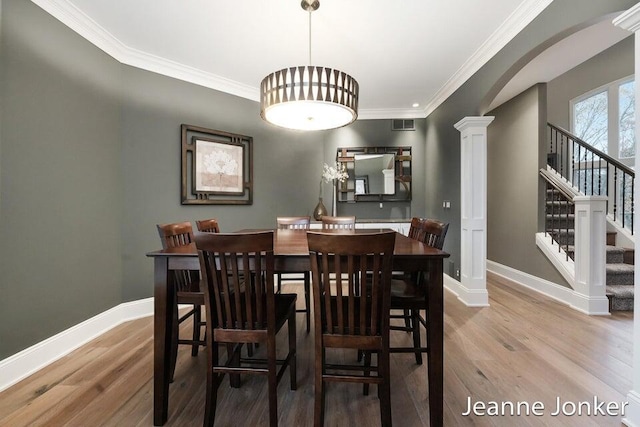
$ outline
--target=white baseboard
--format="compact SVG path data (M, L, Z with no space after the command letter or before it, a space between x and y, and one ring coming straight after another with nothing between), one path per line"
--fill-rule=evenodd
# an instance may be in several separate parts
M536 291L556 300L564 303L568 305L573 305L573 289L558 284L529 274L487 259L487 270L528 288Z
M625 412L625 416L623 417L622 422L625 426L632 427L640 427L640 394L632 389L627 395L627 400L629 404Z
M452 293L458 297L460 295L460 291L461 283L456 280L450 276L446 274L443 274L443 282L444 288Z
M486 289L478 290L470 290L463 286L460 282L445 274L444 275L444 287L457 296L458 300L465 304L468 307L489 307L488 298L488 294Z
M102 334L124 322L147 316L152 315L154 310L153 298L148 298L118 305L85 321L0 361L0 391L4 390L83 345Z
M487 270L493 273L508 279L517 284L521 285L565 304L576 310L589 315L609 315L608 309L608 305L604 309L602 303L595 304L585 303L584 296L577 293L572 289L558 284L503 265L493 261L487 260Z

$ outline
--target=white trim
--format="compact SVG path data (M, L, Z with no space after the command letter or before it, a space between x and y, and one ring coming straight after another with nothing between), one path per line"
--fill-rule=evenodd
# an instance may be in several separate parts
M614 25L631 32L636 32L640 30L640 2L621 14L618 17L614 18L612 22Z
M131 48L123 43L83 12L67 0L30 0L91 43L121 63L216 90L258 102L259 98L259 88L243 84L229 79ZM511 40L543 10L550 4L553 0L525 0L491 35L440 89L428 103L424 109L380 109L360 110L358 119L380 119L395 118L400 119L425 118L443 102Z
M489 306L487 289L471 290L466 288L459 282L448 275L444 273L443 277L444 281L444 288L456 295L459 301L460 301L468 307L487 307Z
M640 427L640 394L632 389L627 395L627 400L629 404L625 412L625 416L622 420L622 424L623 424L629 427Z
M575 279L575 266L573 260L567 257L566 252L549 236L544 233L536 233L536 245L552 263L556 269L564 278L570 284L574 283Z
M209 88L259 102L259 87L253 87L210 73L132 48L123 43L92 19L67 0L30 0L91 43L121 63Z
M0 391L2 391L57 360L104 333L124 322L152 315L154 310L153 298L139 300L121 304L82 322L70 328L40 342L5 359L0 361Z
M540 293L553 299L568 305L572 305L573 299L573 291L572 289L544 279L532 275L494 261L487 260L487 267L488 271L510 280L515 283Z
M443 282L444 288L452 293L458 297L460 293L460 291L461 283L447 274L443 274Z
M425 117L422 109L404 109L398 108L396 109L391 108L387 109L359 109L357 120L391 119L424 119Z
M578 311L588 315L611 315L607 310L606 312L593 308L600 306L600 301L588 299L583 295L578 294L572 289L509 267L487 259L487 270L491 272L507 279L517 284L525 287L565 304Z
M431 113L460 87L475 73L485 64L532 21L553 1L551 0L525 0L507 19L453 75L449 79L438 91L425 107L424 112L425 117Z

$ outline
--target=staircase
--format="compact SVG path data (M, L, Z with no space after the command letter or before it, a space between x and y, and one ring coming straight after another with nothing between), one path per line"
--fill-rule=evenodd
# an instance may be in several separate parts
M633 249L629 249L615 246L615 233L607 233L606 262L606 294L609 300L610 311L633 311L634 281ZM574 205L556 188L547 188L546 199L546 226L553 238L563 249L569 258L573 259L575 230L574 229Z

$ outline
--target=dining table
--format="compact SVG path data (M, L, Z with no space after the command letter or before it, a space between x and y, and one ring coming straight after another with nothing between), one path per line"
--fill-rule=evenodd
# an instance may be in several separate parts
M450 254L396 232L392 267L394 271L417 272L424 272L427 325L426 343L428 348L427 369L430 427L443 426L444 313L443 268L444 259ZM171 356L172 332L175 321L173 308L176 303L176 295L173 280L172 270L196 270L200 268L198 254L195 243L186 246L153 251L145 254L154 260L154 346L153 415L154 425L164 425L168 417L169 387L171 376ZM274 230L274 268L276 273L297 273L311 270L307 238L307 230ZM389 231L388 229L354 229L351 233L367 233ZM244 229L236 232L266 231L254 229ZM330 229L321 231L331 233ZM332 231L340 233L345 231Z

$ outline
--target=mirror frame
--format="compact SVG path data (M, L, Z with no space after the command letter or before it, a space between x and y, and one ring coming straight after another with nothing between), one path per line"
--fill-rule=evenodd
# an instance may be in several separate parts
M347 171L349 176L345 182L336 182L338 202L379 202L383 201L392 202L410 202L412 197L411 190L411 147L407 146L393 147L379 147L342 147L337 149L336 161L345 165ZM360 155L362 154L394 154L395 176L395 194L355 194L355 155Z

